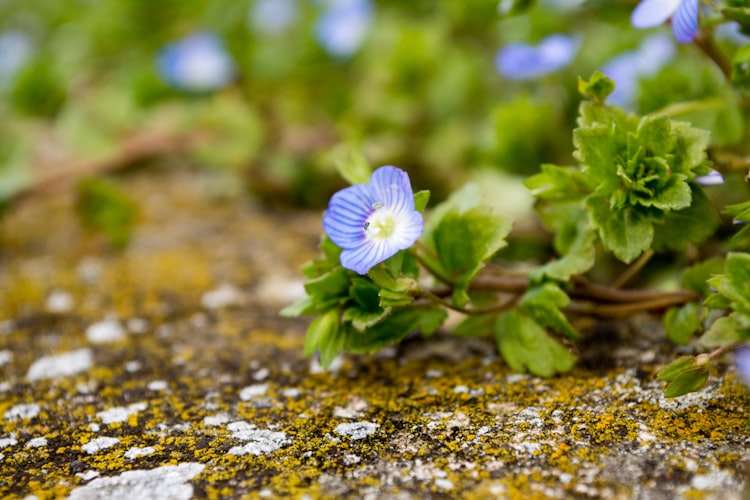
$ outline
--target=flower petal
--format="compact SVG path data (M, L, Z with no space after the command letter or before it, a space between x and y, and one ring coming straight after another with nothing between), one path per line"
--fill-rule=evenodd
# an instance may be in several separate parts
M699 176L694 179L696 183L702 186L708 186L723 185L725 181L721 173L711 168L711 172L705 175Z
M374 239L366 241L356 248L346 249L342 251L340 258L343 267L351 270L363 275L367 273L371 268L395 254L399 250L392 247L389 241L384 239Z
M414 211L400 213L396 215L397 219L397 227L389 241L396 250L396 251L406 249L412 246L417 239L422 235L424 227L423 217L421 213Z
M371 176L370 185L379 201L386 207L395 212L399 212L405 210L414 210L414 204L413 193L408 174L399 168L388 165L376 169Z
M746 346L738 348L735 352L735 365L742 381L747 385L750 386L750 347Z
M683 0L680 4L672 20L672 27L676 40L681 43L690 43L696 36L698 28L699 0Z
M656 26L665 22L670 17L671 17L678 8L682 0L643 0L634 10L631 16L631 24L637 28L647 28Z
M326 233L336 245L342 248L352 248L362 243L366 238L364 227L366 220L373 211L373 207L377 201L373 191L369 185L353 185L334 194L323 217L323 226Z

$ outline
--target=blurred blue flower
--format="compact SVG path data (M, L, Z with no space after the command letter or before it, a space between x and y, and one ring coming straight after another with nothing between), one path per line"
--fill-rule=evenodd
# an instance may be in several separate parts
M574 59L579 47L579 42L575 38L560 34L554 34L541 41L537 46L533 46L521 43L511 43L502 48L497 54L495 64L499 73L509 79L516 80L524 80L537 78L556 71L565 67Z
M343 267L365 275L369 269L392 256L401 250L411 247L423 232L423 217L415 208L413 194L408 174L402 170L392 166L383 166L374 171L368 184L355 184L334 194L323 217L323 227L329 238L337 245L343 249L340 258Z
M698 28L699 0L642 0L640 4L636 7L631 16L631 24L637 28L648 28L660 25L672 17L672 27L676 40L681 43L690 43L696 36Z
M602 67L601 71L615 82L616 86L614 91L608 98L608 103L627 108L631 108L638 89L638 80L655 74L675 56L675 45L670 36L662 34L656 34L644 40L638 49L622 53L609 61Z
M742 346L735 350L735 365L740 377L745 384L750 388L750 346Z
M716 39L720 41L726 41L737 46L743 46L750 43L750 37L742 33L740 24L735 21L730 21L732 22L723 23L717 26L715 31Z
M285 31L297 20L299 12L299 8L297 0L257 0L252 3L248 12L248 26L255 31L268 35L272 35L281 33Z
M27 35L21 31L13 30L9 30L0 34L0 90L7 88L10 84L18 70L27 62L31 55L32 51L31 43Z
M224 87L231 82L234 76L234 64L221 41L213 34L202 32L190 36L172 44L167 45L159 55L158 62L160 73L166 82L178 90L197 93L210 92Z
M317 21L316 26L316 35L320 43L327 52L337 57L348 57L355 53L363 43L373 18L373 9L369 0L326 0L324 11Z
M710 173L697 177L693 180L698 184L704 186L710 186L721 185L725 183L724 178L721 173L713 169L712 168Z

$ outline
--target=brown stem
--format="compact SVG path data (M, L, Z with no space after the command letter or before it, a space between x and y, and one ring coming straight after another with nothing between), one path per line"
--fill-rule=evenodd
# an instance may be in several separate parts
M653 248L646 251L616 279L612 286L614 288L620 288L634 277L649 261L654 254Z
M151 133L133 136L127 139L111 154L102 158L74 163L70 165L60 167L50 174L42 176L36 180L29 186L15 194L10 200L10 205L17 205L30 198L70 184L92 175L99 175L120 170L144 159L173 152L182 150L195 140L195 134Z
M676 293L667 294L650 300L620 304L593 304L589 303L585 304L575 303L565 308L565 311L576 314L583 314L598 317L616 318L621 317L625 317L637 312L642 312L682 305L695 299L694 294L674 292Z
M702 33L697 36L694 43L711 59L722 72L729 82L731 81L732 71L732 67L730 62L716 44L712 36Z

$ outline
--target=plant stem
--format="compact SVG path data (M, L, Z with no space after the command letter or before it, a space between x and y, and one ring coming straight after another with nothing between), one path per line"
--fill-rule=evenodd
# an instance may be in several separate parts
M727 80L731 82L732 70L731 64L723 52L719 49L711 35L703 33L697 36L694 43L702 50L704 54L710 58L722 72L727 79Z
M636 275L649 261L654 254L653 249L648 249L631 265L618 277L612 285L613 288L620 288Z
M474 308L470 309L464 307L458 306L427 289L421 288L418 293L424 297L438 304L458 312L469 315L478 315L502 312L514 306L520 298L520 295L516 295L505 301L488 307L480 308Z

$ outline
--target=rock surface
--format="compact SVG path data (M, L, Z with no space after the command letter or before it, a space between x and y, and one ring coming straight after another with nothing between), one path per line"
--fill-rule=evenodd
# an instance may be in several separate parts
M271 212L247 200L221 201L207 194L205 180L196 174L147 172L129 176L124 182L141 204L141 221L126 252L112 253L96 237L83 233L72 215L72 201L64 194L24 204L3 219L0 246L0 489L1 498L180 498L275 497L450 498L742 498L748 460L750 397L733 375L713 377L705 391L675 400L666 399L654 373L675 355L652 318L636 318L627 324L606 325L582 346L583 360L570 375L547 380L509 372L489 341L447 338L413 339L371 357L341 357L328 372L301 355L307 321L280 319L276 311L300 295L297 267L315 253L321 214Z

